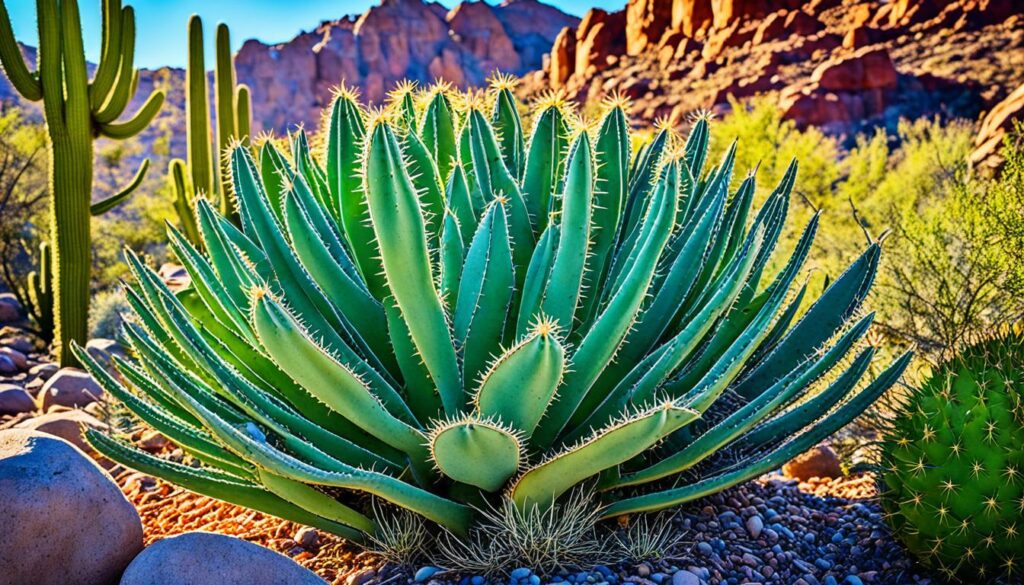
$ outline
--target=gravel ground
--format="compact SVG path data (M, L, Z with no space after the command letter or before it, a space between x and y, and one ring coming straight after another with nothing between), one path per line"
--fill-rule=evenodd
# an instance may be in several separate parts
M912 561L889 534L875 499L874 479L869 474L847 478L800 483L777 476L766 477L681 508L673 521L682 538L670 558L546 576L535 575L527 568L518 568L503 583L518 585L576 584L581 585L705 585L754 583L795 585L940 584L940 580ZM237 536L284 553L336 585L368 585L372 583L443 585L485 585L482 577L454 575L433 567L404 568L380 565L379 560L332 536L194 494L146 476L127 471L118 475L118 483L140 510L148 542L191 530L208 530Z
M631 583L642 585L703 585L761 583L804 585L919 584L942 583L909 558L889 534L875 497L874 477L867 475L801 484L776 475L739 486L680 509L673 522L684 537L672 558L655 561L540 577L525 568L516 569L509 580L510 585L533 585L565 583L604 585ZM377 574L384 581L422 582L431 585L450 583L461 585L484 585L481 577L454 578L422 568L411 576L386 567Z

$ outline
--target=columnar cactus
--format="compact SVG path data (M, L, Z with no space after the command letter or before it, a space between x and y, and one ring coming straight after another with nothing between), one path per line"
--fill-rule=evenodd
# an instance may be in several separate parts
M913 553L949 577L967 582L1003 576L1017 583L1024 568L1024 336L1019 329L969 347L939 367L921 387L905 397L883 442L883 503L895 534Z
M195 245L201 242L195 216L195 201L198 196L205 196L217 202L221 213L233 219L237 218L230 196L230 176L221 169L219 154L227 151L230 144L248 141L250 133L250 90L244 83L236 85L234 63L230 48L230 33L226 24L219 23L216 30L215 95L214 115L217 124L216 139L217 151L211 151L212 138L202 22L198 15L191 15L188 26L189 41L186 80L186 110L187 162L177 159L170 161L169 170L175 192L174 206L184 233Z
M87 334L91 258L90 217L108 210L128 196L141 182L148 167L147 159L127 187L105 200L92 204L93 142L98 135L120 140L139 134L152 120L162 106L164 94L154 91L135 115L127 121L117 122L135 92L138 74L133 65L135 37L134 11L131 7L122 7L120 0L103 0L101 58L91 81L88 77L77 0L38 0L39 44L35 71L31 71L24 61L12 30L6 4L0 2L0 61L12 86L28 101L42 100L50 146L49 167L50 227L49 238L52 254L55 336L57 340L57 358L61 365L74 365L74 356L68 351L71 341L85 341Z
M44 241L39 244L39 253L36 270L30 272L27 278L27 293L25 297L29 299L30 306L29 311L39 328L40 335L47 344L52 340L54 326L54 302L52 268L52 257L49 244Z
M700 497L776 468L854 418L900 376L910 357L905 354L870 383L860 384L875 351L859 345L873 318L859 311L875 273L881 248L873 244L800 316L804 288L792 292L819 224L815 216L779 272L764 275L780 237L796 174L795 164L752 219L753 175L730 191L735 146L717 167L705 168L710 121L698 119L685 143L665 129L633 158L624 103L611 103L598 125L582 121L556 98L541 102L528 145L518 142L518 109L504 79L489 96L455 97L442 87L368 115L349 92L340 91L326 118L325 157L314 157L302 133L294 139L290 158L268 141L255 159L247 148L234 147L229 160L243 228L238 229L200 198L197 217L204 253L170 228L171 246L192 277L192 287L173 295L137 255L126 254L137 283L127 293L135 314L123 331L136 359L116 361L125 383L80 354L106 389L204 465L195 468L158 459L114 438L90 431L88 440L110 458L197 491L358 539L375 527L365 494L408 508L458 535L470 532L477 508L501 499L522 509L545 508L584 481L602 493L604 517L664 508Z

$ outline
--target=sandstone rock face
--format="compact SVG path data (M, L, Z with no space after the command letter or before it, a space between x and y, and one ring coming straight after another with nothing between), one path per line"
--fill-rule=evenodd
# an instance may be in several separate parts
M192 532L160 540L148 547L131 562L120 581L120 585L179 585L183 583L221 585L324 585L324 581L289 558L262 547L237 538L205 532Z
M886 49L868 49L855 52L852 56L826 62L817 68L812 75L811 80L823 89L831 91L856 91L874 89L891 89L896 86L898 74Z
M971 164L992 170L1000 166L1002 161L1000 152L1005 134L1013 129L1014 121L1024 121L1024 85L1021 85L1004 100L996 105L984 118L975 140L975 148L971 155Z
M567 27L561 31L556 39L552 49L550 61L550 83L552 88L556 89L560 88L574 71L575 65L575 45L572 31Z
M329 103L332 88L341 83L360 89L367 100L380 102L397 82L406 79L426 83L442 78L460 87L483 84L495 70L520 75L541 67L543 55L550 50L557 34L566 26L574 27L579 20L536 0L509 0L495 7L483 2L466 2L448 11L438 4L421 0L384 0L357 18L349 17L323 23L311 32L303 33L286 43L270 46L254 40L246 41L236 57L237 78L252 87L254 129L283 131L291 124L303 123L316 128L322 108Z
M0 583L7 585L23 584L44 585L90 585L114 583L142 547L142 526L138 514L108 475L73 446L64 441L44 434L22 430L0 430L0 501L4 504L0 518Z
M630 0L626 7L626 27L625 32L627 52L630 55L636 55L642 52L647 46L656 44L670 24L673 18L673 9L671 0Z
M714 19L712 0L674 0L673 5L671 25L673 29L678 30L688 37L697 37L711 25Z

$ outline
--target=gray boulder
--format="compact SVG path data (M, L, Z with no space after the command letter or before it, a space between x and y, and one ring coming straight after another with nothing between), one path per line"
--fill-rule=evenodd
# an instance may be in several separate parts
M161 540L151 545L135 558L124 573L119 585L324 585L325 581L287 557L260 546L234 537L204 532L192 532Z
M62 410L62 411L46 413L17 423L14 428L30 431L35 431L58 437L70 443L88 455L95 457L97 453L85 442L83 434L85 427L101 430L107 430L107 425L90 414L81 410Z
M83 407L100 399L105 394L103 390L87 372L74 368L63 368L46 381L37 398L40 410L47 411L51 406L58 405L73 408Z
M3 504L0 525L0 585L96 585L115 583L126 567L142 548L142 525L137 512L106 473L74 446L58 438L26 430L0 430L0 500Z

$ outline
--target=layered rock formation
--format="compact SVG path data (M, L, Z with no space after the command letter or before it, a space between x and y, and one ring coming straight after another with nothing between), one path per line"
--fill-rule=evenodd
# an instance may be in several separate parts
M379 102L398 81L405 79L428 83L441 78L461 87L481 85L495 70L520 75L541 66L543 55L548 52L560 30L577 24L579 20L536 0L509 0L495 7L483 2L464 2L449 11L437 3L418 0L385 0L357 18L349 17L323 23L315 29L280 45L268 45L256 40L247 41L236 56L237 79L253 88L255 128L282 130L287 124L319 122L319 111L329 102L332 88L342 82L360 89L368 101Z
M973 118L996 104L1024 81L1024 6L1013 0L779 0L771 3L754 0L630 0L622 11L611 13L595 9L585 16L578 27L563 30L554 44L545 69L532 75L523 93L529 94L547 85L564 88L571 98L594 102L617 90L633 99L645 118L677 117L701 108L730 109L730 99L764 94L777 101L785 116L802 125L818 125L831 132L850 134L869 125L895 125L899 118L938 114Z
M287 42L270 46L257 40L246 40L236 57L237 79L252 88L254 129L282 131L294 123L317 127L321 110L330 101L332 88L343 82L360 90L367 101L378 102L403 78L427 84L442 78L460 87L482 85L495 70L520 75L539 68L560 30L576 26L580 20L537 0L506 0L495 7L481 1L465 2L450 10L435 2L420 0L384 0L363 14L325 22ZM148 96L148 87L158 84L170 91L157 125L164 124L183 137L183 73L182 69L140 70L140 88L135 96ZM0 74L0 101L19 101L4 76ZM178 154L181 144L173 138L171 150ZM187 34L184 27L168 34ZM26 47L31 62L35 51Z

